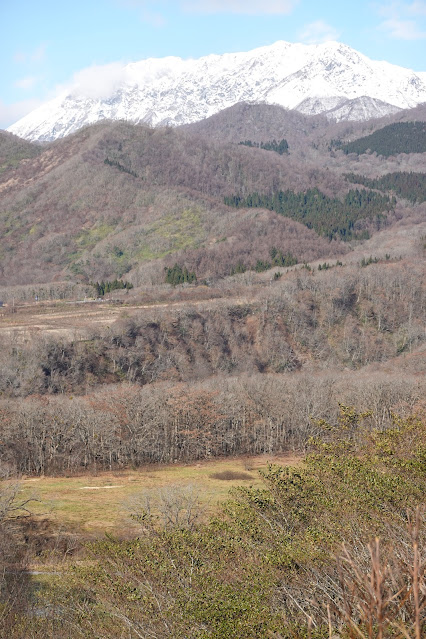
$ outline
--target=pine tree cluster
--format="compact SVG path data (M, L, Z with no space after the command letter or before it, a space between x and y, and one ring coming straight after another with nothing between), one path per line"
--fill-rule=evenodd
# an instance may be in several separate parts
M189 272L187 268L181 266L176 263L172 268L168 267L165 268L165 282L170 284L174 286L185 283L192 283L197 281L197 278L195 272Z
M370 179L362 175L349 173L344 176L349 182L362 185L369 188L384 191L392 191L397 195L406 199L414 203L421 203L426 201L426 175L421 173L409 172L393 172L374 179Z
M401 122L389 125L382 128L369 135L347 143L343 143L336 140L332 142L332 147L343 150L345 154L353 153L360 155L369 151L387 157L401 153L422 153L426 152L426 122Z
M289 149L287 139L282 139L279 143L275 139L267 142L262 142L258 143L250 140L242 141L238 144L251 147L260 148L264 150L273 151L281 155L288 153Z
M92 283L91 284L96 290L97 297L102 297L106 294L111 292L115 290L125 289L129 290L133 288L133 284L129 282L124 282L124 281L116 279L112 281L104 281L100 282Z
M301 194L290 190L276 192L271 195L263 195L256 192L243 197L239 196L224 197L224 201L226 205L238 208L265 208L295 220L314 230L320 235L325 236L331 239L336 238L346 241L354 239L365 239L369 234L365 231L359 231L355 229L356 222L365 219L375 219L379 225L386 217L385 213L389 211L395 206L396 200L369 190L350 190L342 201L336 198L331 198L324 194L318 188L312 188Z
M139 176L135 172L119 163L118 161L111 160L107 157L104 161L104 164L117 168L119 171L124 172L133 176L133 177L137 177Z

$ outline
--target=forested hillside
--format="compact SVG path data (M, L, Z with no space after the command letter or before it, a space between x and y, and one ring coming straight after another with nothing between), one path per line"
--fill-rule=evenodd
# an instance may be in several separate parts
M16 168L23 159L28 159L36 157L41 151L41 146L31 143L5 131L0 131L0 175L5 172L11 169Z
M172 639L420 639L426 632L424 579L426 238L425 155L421 148L423 108L375 121L337 124L272 106L241 104L189 127L155 129L126 122L103 122L41 148L7 135L0 135L0 636L9 639Z
M385 175L375 179L369 179L364 176L351 173L344 176L350 182L362 185L368 188L384 191L389 191L414 203L420 203L426 201L426 175L421 173L407 172L399 172Z
M311 118L266 105L237 105L203 123L177 129L152 129L123 122L98 124L41 149L5 135L3 144L17 166L1 177L0 228L1 283L18 284L73 278L83 283L127 277L134 280L142 265L150 283L163 282L164 267L171 268L183 251L199 252L199 256L189 258L199 264L195 272L198 280L232 274L240 262L247 268L254 268L259 261L266 263L273 248L302 262L345 253L347 249L324 243L318 236L343 240L361 239L395 220L393 195L406 199L406 189L412 190L412 182L402 191L389 192L389 183L382 183L383 196L362 191L352 193L343 175L346 160L333 158L325 144L326 134L335 135L336 127L317 117ZM272 144L274 139L288 141L289 152L281 155L258 147ZM283 214L313 230L313 234L290 231L289 221L278 221ZM277 211L281 216L253 214L253 206ZM238 204L238 212L224 205L224 199L229 204ZM238 143L249 139L252 148ZM398 209L397 219L406 213ZM256 231L251 229L254 218Z
M270 196L256 193L250 194L245 197L236 196L230 197L225 197L225 204L239 208L264 208L275 211L304 224L309 228L313 228L319 235L327 237L331 240L337 238L344 241L348 241L352 239L365 239L369 234L355 229L356 224L363 220L375 221L380 229L381 220L386 220L386 213L395 206L396 200L370 191L362 190L350 190L342 201L330 198L317 189L311 189L303 193L295 193L291 191L280 191Z
M32 161L24 162L15 170L13 179L4 177L0 210L2 281L17 284L48 281L54 276L81 278L84 282L120 278L141 263L157 261L156 280L161 282L164 264L158 260L183 249L210 248L218 239L244 235L242 229L253 216L249 212L235 213L223 205L224 194L267 190L292 184L304 189L312 179L323 180L334 189L344 188L344 180L313 169L305 173L283 156L235 145L214 145L173 130L152 130L147 127L116 123L94 126L50 146ZM290 235L276 248L291 252L303 261L325 256L328 249L319 239L316 249L305 251L298 246L299 239L294 232L295 246L291 246ZM270 216L264 218L264 230L258 233L268 235L273 224L279 236L284 236L289 221L277 222ZM260 239L251 261L263 258L276 243ZM228 273L227 269L217 263L217 274Z
M18 463L20 472L30 473L77 468L84 462L90 467L95 457L99 466L137 464L152 461L188 460L213 454L266 452L265 445L281 450L291 442L299 447L304 440L304 429L309 427L309 410L304 424L289 426L291 408L283 409L280 425L273 434L266 418L272 406L281 381L261 412L263 425L246 423L247 436L228 424L233 409L215 396L219 381L255 375L256 384L264 385L261 376L301 374L315 386L314 378L324 366L328 371L357 370L419 353L419 366L424 346L424 323L426 299L421 265L406 267L399 263L385 260L365 267L331 266L314 272L304 269L291 273L282 280L277 280L250 302L221 301L201 306L187 304L182 308L167 307L144 311L118 321L109 329L82 341L50 339L20 345L4 340L1 358L0 393L11 399L1 405L5 422L1 434L3 463ZM180 381L183 396L192 397L191 383L207 382L193 397L197 405L210 403L211 415L197 423L189 424L189 408L170 398L169 392L145 390L143 404L136 416L137 391L126 390L121 417L104 403L102 385L129 383L145 387L169 380L172 395L181 392L173 386ZM101 394L90 405L61 400L61 418L55 416L59 405L31 399L39 395L83 394L90 390ZM80 445L74 425L75 409L100 433L90 453ZM35 440L28 440L27 420L49 429L50 452L41 453L43 444L37 444L38 454L33 459ZM115 445L113 435L117 418L124 430ZM28 400L16 411L12 398L28 396ZM387 393L398 395L399 384L393 377ZM206 427L210 441L209 448L196 445L198 440L203 441ZM418 393L408 381L402 396ZM328 401L321 404L321 416L328 416ZM355 392L356 403L365 405L362 393ZM175 442L171 442L169 428L175 428ZM327 393L326 387L319 381L318 392ZM163 436L158 431L158 418L162 422ZM99 437L104 443L104 453L98 446ZM269 434L266 441L261 433L265 428ZM67 458L66 450L72 451L72 461ZM182 410L182 423L176 412ZM195 422L198 409L193 407ZM294 410L295 398L289 401ZM149 398L152 391L154 405Z
M288 153L288 143L286 139L282 139L278 141L274 139L266 142L254 142L251 140L247 140L240 142L241 145L263 149L264 150L273 151L281 155Z
M353 153L360 155L367 152L374 152L385 157L396 155L400 153L422 153L426 152L426 122L405 122L403 123L394 123L376 131L370 135L345 144L335 143L335 148L341 148L346 154Z

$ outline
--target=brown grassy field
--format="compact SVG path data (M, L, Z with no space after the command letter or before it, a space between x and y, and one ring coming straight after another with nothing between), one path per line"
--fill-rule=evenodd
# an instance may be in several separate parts
M116 320L128 318L143 311L155 309L173 309L177 310L184 307L188 302L184 299L175 301L163 301L144 303L136 300L125 304L108 300L100 301L75 302L75 301L36 303L13 307L9 306L0 309L0 336L26 341L43 336L48 336L71 339L86 339L91 332L110 327ZM190 300L191 304L197 306L206 304L210 307L222 303L222 297L215 299L204 295L202 290L198 295L202 298ZM249 302L246 298L232 297L232 305L241 305Z
M136 529L130 518L133 503L147 491L154 491L168 487L183 486L192 486L199 495L200 502L206 515L214 513L219 503L226 499L231 488L240 485L261 485L259 471L270 463L285 465L295 465L301 463L301 457L290 455L230 458L199 462L188 465L152 465L141 469L66 477L23 478L20 483L21 494L24 498L33 497L40 500L32 504L32 509L39 519L47 519L55 529L65 534L73 534L89 537L101 535L106 532L121 536Z

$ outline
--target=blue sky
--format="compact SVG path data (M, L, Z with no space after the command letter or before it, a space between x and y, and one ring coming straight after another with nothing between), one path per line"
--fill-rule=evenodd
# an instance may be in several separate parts
M136 61L145 58L171 55L196 58L211 53L245 51L281 40L292 42L317 43L333 39L343 42L374 59L381 59L419 71L426 71L426 0L417 0L386 2L382 0L348 0L339 4L334 0L80 0L59 2L55 0L0 0L0 23L3 29L0 44L1 75L0 94L0 128L5 128L43 102L53 97L73 79L73 75L91 66Z

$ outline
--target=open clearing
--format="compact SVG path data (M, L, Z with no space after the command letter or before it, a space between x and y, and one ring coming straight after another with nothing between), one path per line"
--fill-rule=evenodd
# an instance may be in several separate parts
M181 308L189 305L194 306L213 306L224 303L223 298L213 298L187 301L179 301L144 304L117 304L109 301L101 302L90 301L86 302L67 302L28 304L16 307L3 307L0 311L0 336L25 341L47 335L71 339L87 339L93 331L112 326L118 319L126 319L138 313L155 309L168 309ZM241 298L232 298L232 305L239 305L247 304L249 299Z
M211 514L216 510L219 503L227 498L230 488L241 485L250 486L261 486L261 479L258 471L271 463L282 465L298 465L302 458L290 454L277 456L271 455L203 461L188 465L147 466L137 470L125 470L114 472L105 472L94 475L87 474L70 477L52 477L30 478L21 480L21 495L26 498L33 496L39 500L33 504L32 510L40 516L49 519L55 527L65 533L81 534L85 536L98 536L106 532L119 535L130 533L135 526L130 518L132 500L137 500L144 492L172 486L192 486L199 494L200 500L205 509L206 514ZM246 475L248 479L221 479L216 476L232 477L232 473Z

